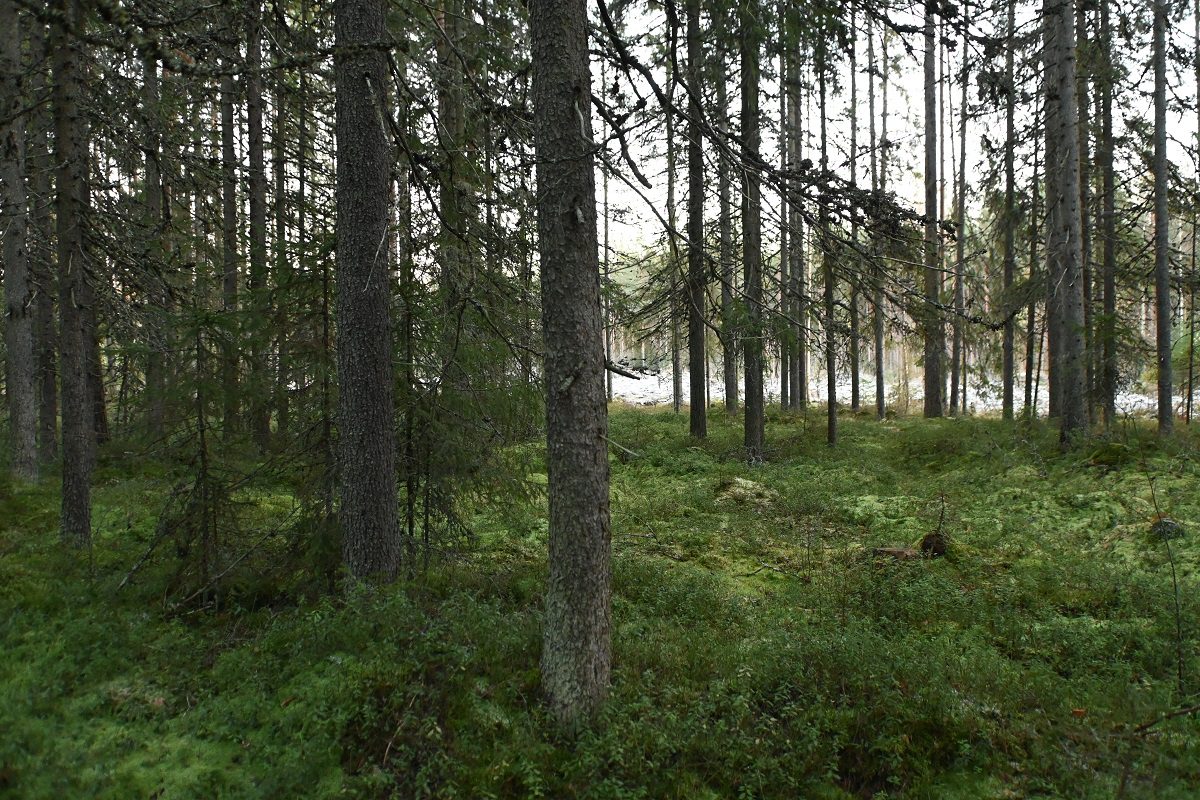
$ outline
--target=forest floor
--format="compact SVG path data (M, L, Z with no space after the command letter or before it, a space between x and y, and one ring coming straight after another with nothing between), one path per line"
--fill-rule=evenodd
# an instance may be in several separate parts
M57 486L53 476L32 489L0 484L0 797L434 797L1195 798L1200 786L1200 719L1183 711L1200 703L1200 450L1190 430L1163 444L1140 422L1063 454L1048 428L978 419L932 421L843 418L841 446L828 450L820 411L770 417L768 464L751 468L741 460L741 425L714 411L708 441L689 440L686 415L615 407L611 422L613 449L614 671L611 700L596 727L572 742L557 737L540 707L538 663L546 546L545 479L538 442L517 448L530 493L462 508L469 533L416 577L385 587L329 592L295 554L294 535L245 536L255 549L224 580L220 606L165 605L183 550L162 547L119 588L154 539L164 498L183 468L107 452L96 475L93 554L65 553L56 542ZM285 484L236 486L227 513L282 531L294 502ZM949 541L944 558L904 558L874 548L910 548L939 529Z

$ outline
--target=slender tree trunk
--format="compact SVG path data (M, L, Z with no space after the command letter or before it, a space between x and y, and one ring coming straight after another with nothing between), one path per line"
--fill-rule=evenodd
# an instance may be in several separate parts
M246 71L249 174L248 188L249 220L249 303L254 312L249 323L250 379L249 416L250 433L260 453L268 452L270 441L270 393L264 341L268 333L261 322L269 318L269 300L267 282L267 253L266 188L263 119L263 85L261 47L262 13L261 0L250 0Z
M725 81L717 80L718 128L723 137L718 160L719 226L719 264L721 272L721 340L726 414L737 414L739 389L737 371L737 353L738 347L733 298L733 284L735 277L733 261L731 182L732 163L728 154L727 123L729 112Z
M831 241L828 202L822 193L819 210L819 234L824 280L824 313L825 359L827 391L827 443L829 447L836 447L838 432L838 408L836 384L836 359L835 312L836 283L833 257L831 253ZM820 170L823 176L828 175L827 98L826 79L827 71L825 44L818 44L818 56L820 135Z
M542 682L553 717L566 730L577 730L593 718L608 691L611 668L611 557L607 433L594 182L590 114L579 115L579 108L589 109L591 93L587 43L587 9L584 0L530 0L530 28L532 40L534 132L537 156L538 216L545 348L550 530L548 583L542 660Z
M151 260L163 267L165 224L163 213L163 189L160 164L161 144L158 132L158 120L160 98L157 60L152 54L143 57L143 87L145 111L148 119L145 162L146 232L146 251ZM149 303L150 318L147 325L146 391L148 404L147 429L152 438L157 439L162 436L164 422L166 382L165 371L165 338L167 331L162 316L165 310L166 294L163 284L164 276L151 269L146 290Z
M385 89L388 79L386 54L375 45L385 39L384 0L336 0L334 8L337 168L337 345L340 518L343 555L353 577L394 577L400 565L401 543L397 517L390 318L391 289L380 248L389 224L388 190L391 160L382 120L386 119Z
M939 311L940 271L938 221L938 171L937 98L935 74L937 55L935 28L935 2L926 0L924 23L925 52L924 56L925 150L925 192L924 275L925 305L923 317L924 343L924 416L928 418L941 417L943 413L942 395L943 387L942 359L944 346L941 316Z
M52 100L55 124L56 206L60 299L63 458L62 487L61 535L64 542L77 548L90 547L90 478L93 464L94 428L87 383L86 332L82 303L86 293L87 274L84 249L86 145L79 103L81 90L80 69L82 40L76 35L83 22L79 0L54 0L55 21L51 29L50 51L54 73Z
M701 72L700 11L699 0L687 0L687 42L689 97L688 152L689 193L688 204L688 324L690 432L693 437L704 438L707 432L706 427L705 332L704 320L706 276L704 248L704 197L703 154L700 125L702 111L700 106L701 86Z
M859 298L860 270L856 268L851 271L849 286L849 354L851 378L851 409L856 413L861 407L860 385L860 339ZM857 186L858 144L858 105L857 46L858 34L856 8L851 5L850 70L850 145L849 164L851 184ZM851 240L855 247L855 257L857 261L858 227L857 218L851 218Z
M803 209L798 194L798 180L791 183L794 196L788 206L789 261L787 294L788 298L787 313L793 320L791 324L790 371L789 409L802 409L807 407L807 359L805 351L807 338L804 321L804 299L802 295L806 290L806 274ZM800 96L801 76L797 47L789 47L787 78L785 89L787 97L787 149L789 170L799 170L802 160L801 100Z
M0 219L3 232L6 370L5 392L8 403L10 435L10 470L15 479L33 482L38 477L36 360L34 342L34 299L29 266L29 238L28 209L25 185L26 175L25 141L27 114L22 110L25 100L21 91L21 65L22 24L14 0L0 0L0 28L10 32L0 37L0 180L3 184L3 193L0 197Z
M238 356L241 326L238 322L237 212L234 113L234 83L232 73L221 77L220 99L221 115L222 181L222 308L228 322L223 338L222 371L223 416L224 436L232 436L238 429L239 402L238 373Z
M677 150L675 127L674 100L675 94L676 32L673 28L670 35L672 53L668 56L666 77L668 104L663 110L665 116L667 201L669 271L671 288L668 303L672 384L672 402L674 413L679 414L682 409L682 375L680 321L680 300L675 290L679 283L680 259L677 232L676 190Z
M876 268L876 280L873 312L875 355L876 411L878 419L883 420L886 414L884 360L885 362L884 311L885 296L884 289L885 273L883 269L883 249L877 244L875 248L876 255L880 262ZM882 71L880 136L878 141L879 155L879 172L877 188L880 192L886 191L889 144L887 140L887 108L889 69L886 27L881 27L881 49ZM872 155L877 147L874 141L874 96L872 91L871 101L872 131ZM870 60L874 62L873 48L870 53ZM870 71L874 75L874 65Z
M1102 346L1101 386L1101 401L1105 426L1110 429L1115 422L1116 414L1115 402L1117 377L1116 330L1116 258L1114 142L1112 108L1116 66L1111 47L1104 48L1105 74L1101 84L1101 134L1099 159L1101 163L1102 181L1101 209L1103 253L1102 259L1103 313L1100 331ZM1101 24L1100 39L1106 42L1111 42L1110 0L1100 0Z
M764 413L762 303L760 177L755 166L759 159L760 128L759 121L759 49L757 3L748 2L742 6L740 24L742 110L741 121L745 163L750 166L745 170L742 202L744 285L747 325L743 334L745 383L745 401L744 442L750 462L762 461L764 453L765 424Z
M1007 0L1006 54L1005 58L1006 130L1005 159L1005 187L1003 287L1004 297L1008 298L1014 281L1016 260L1015 243L1016 210L1015 203L1015 119L1016 97L1014 63L1015 33L1015 12L1016 0ZM1002 355L1002 415L1006 421L1014 418L1014 348L1015 316L1006 306L1003 332Z
M1172 348L1172 317L1167 163L1166 46L1167 0L1154 0L1154 104L1155 112L1154 135L1154 233L1156 344L1158 375L1158 431L1165 436L1172 434L1174 420L1171 352Z
M291 425L290 317L287 299L293 285L293 251L289 250L287 189L288 181L286 144L288 138L286 133L289 105L285 90L284 74L277 64L274 83L275 111L272 134L272 166L274 182L272 215L275 225L273 247L276 300L272 314L276 321L274 333L276 350L274 403L277 431L286 438ZM282 59L283 53L277 50L276 59Z
M952 392L951 407L964 415L967 409L966 398L966 349L964 340L963 319L965 312L965 289L966 189L966 144L968 113L968 81L969 75L967 34L964 28L960 54L962 59L961 72L960 128L959 135L960 145L957 167L956 207L957 229L954 280L954 315L952 350ZM969 9L965 14L965 18L970 19Z
M1094 56L1090 56L1085 68L1077 69L1077 106L1079 111L1078 132L1078 145L1081 178L1079 182L1081 219L1081 268L1083 296L1083 326L1085 382L1085 407L1089 423L1094 415L1094 401L1096 394L1092 298L1092 269L1091 184L1088 172L1091 166L1090 146L1091 126L1091 104L1089 92L1089 73ZM1090 53L1092 49L1087 43L1087 3L1076 3L1075 18L1078 52Z
M1035 356L1041 340L1036 321L1037 300L1031 300L1027 308L1025 354L1024 395L1024 409L1026 417L1032 420L1036 415L1036 406L1035 385L1040 379L1041 359L1040 354L1036 354L1037 362L1035 366ZM1039 158L1039 137L1034 136L1033 141L1034 151L1029 191L1030 197L1029 230L1029 276L1031 284L1035 281L1037 274L1040 213L1039 208L1039 188L1038 183L1040 175ZM1039 117L1035 112L1034 128Z
M786 182L780 182L780 206L779 305L781 321L787 319L790 300L789 276L790 258L790 220L788 186ZM789 143L787 89L790 79L788 72L788 46L786 42L786 32L780 31L781 44L779 63L779 153L781 170L786 172L788 165ZM791 375L791 349L786 324L780 324L779 351L780 408L786 410L790 405ZM787 7L780 1L777 7L780 21L784 19Z

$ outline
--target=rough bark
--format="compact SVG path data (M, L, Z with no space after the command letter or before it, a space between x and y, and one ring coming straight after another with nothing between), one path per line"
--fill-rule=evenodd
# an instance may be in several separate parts
M857 412L861 405L859 368L860 369L859 271L853 270L849 280L849 357L851 377L851 410ZM858 130L857 22L854 6L851 6L850 75L850 144L849 161L850 183L857 186L858 144L857 134ZM851 240L857 245L859 231L856 217L851 219Z
M737 414L739 389L737 370L737 335L733 297L733 285L735 278L733 259L731 180L732 166L727 147L723 146L719 150L718 171L718 194L719 264L721 272L721 340L726 414ZM722 135L727 135L729 110L725 81L717 80L717 126Z
M1005 148L1004 251L1002 285L1006 299L1014 282L1016 261L1015 244L1016 209L1015 204L1015 116L1016 100L1014 62L1015 32L1015 0L1008 0L1007 7L1005 74L1006 107L1005 112L1006 138ZM1014 415L1014 336L1015 328L1014 315L1005 308L1002 348L1002 415L1005 420L1011 420Z
M161 148L157 118L160 97L158 67L154 56L150 55L143 58L143 99L148 121L145 153L146 249L151 261L161 267L163 251L161 240L164 234L163 193L160 164ZM149 434L156 439L162 435L165 415L165 341L166 331L162 314L166 299L166 292L162 290L163 276L155 269L148 279L147 293L150 304L147 328L147 360L146 364L147 424Z
M232 74L222 75L220 87L222 203L222 308L227 320L223 338L221 372L224 434L231 437L239 427L238 344L240 340L238 318L237 212L234 114L235 92Z
M1073 3L1060 0L1046 0L1043 8L1044 18L1046 78L1046 125L1047 261L1050 286L1051 314L1055 319L1049 328L1059 338L1051 361L1051 398L1057 398L1057 411L1061 419L1061 434L1064 445L1087 429L1086 377L1083 329L1083 299L1078 121L1076 97Z
M9 416L10 442L10 471L15 479L32 482L38 477L36 364L34 342L34 307L29 265L29 219L25 185L26 173L25 142L27 115L23 110L21 47L21 20L13 0L0 0L0 29L10 31L0 38L0 182L4 185L0 199L0 226L3 230L6 370L5 391Z
M48 133L53 124L51 113L45 105L32 113L32 131L28 155L32 201L31 219L35 235L35 244L31 252L31 276L34 290L35 338L39 390L38 411L38 438L39 462L49 464L57 458L58 412L57 332L54 318L56 289L54 277L54 254L51 208L53 204L52 174L54 169L50 154ZM31 63L42 63L47 60L45 25L38 22L29 26ZM47 95L46 77L47 69L34 70L31 81L31 94L40 98Z
M538 221L545 349L549 495L549 573L541 665L543 685L553 718L567 730L578 730L593 718L607 693L611 670L611 552L609 506L609 468L606 448L607 410L605 400L592 133L589 113L591 90L587 43L587 10L585 0L530 0L533 77L532 95L538 194Z
M54 76L52 99L55 129L56 195L55 203L59 274L61 356L62 444L61 538L76 549L91 546L90 481L93 459L93 419L89 399L87 375L85 313L81 305L86 294L87 276L84 245L86 147L80 106L81 82L80 70L82 41L72 33L80 28L82 15L78 0L54 0L52 8L55 13L50 45Z
M337 149L336 189L337 221L336 286L338 405L339 513L344 561L355 578L394 577L400 565L401 541L397 517L390 317L390 283L387 279L386 253L380 249L389 223L388 201L391 159L383 125L384 93L388 78L386 55L378 45L385 40L384 0L338 0L335 4L335 118Z
M1157 410L1159 435L1170 435L1173 431L1174 418L1171 351L1172 347L1172 310L1170 277L1170 258L1167 157L1166 50L1167 0L1154 0L1154 107L1155 111L1153 167L1154 175L1154 228L1156 347L1158 375L1157 385L1158 395Z
M743 335L745 383L744 443L750 462L762 461L765 435L763 368L763 342L761 250L761 178L757 171L752 168L745 171L742 202L744 287L747 325ZM748 2L742 6L740 23L741 73L741 123L745 163L752 164L758 163L760 141L759 98L760 60L756 3Z
M819 202L819 237L824 285L823 296L826 380L827 386L827 444L831 447L836 446L838 431L838 406L836 386L836 363L835 310L836 284L833 257L831 251L829 208L826 198L822 195ZM826 77L827 79L824 45L819 45L818 59L819 93L819 126L820 170L823 176L828 172L827 99Z
M250 0L246 58L247 138L249 167L248 184L249 228L249 304L254 313L249 318L248 330L249 358L249 385L248 409L250 433L260 453L268 451L270 436L270 382L266 361L265 344L268 334L265 323L269 318L267 275L267 214L263 116L263 88L261 48L262 18L261 0Z
M926 0L924 21L924 79L925 201L924 262L924 280L925 302L922 316L924 339L924 416L928 418L943 416L942 394L944 381L942 366L944 335L938 305L940 301L940 270L938 220L938 164L937 101L935 71L937 55L934 19L936 6L933 0Z
M959 52L962 59L960 85L961 94L960 105L959 155L957 162L956 208L955 213L957 230L953 289L954 315L952 329L951 409L965 414L967 409L966 384L966 352L963 322L965 311L965 269L966 209L966 146L968 111L968 84L969 74L967 33L964 28Z
M1100 326L1100 336L1102 347L1101 380L1101 401L1104 423L1108 429L1115 424L1116 410L1115 404L1117 375L1116 338L1116 275L1115 186L1113 117L1112 111L1115 70L1112 48L1105 48L1105 74L1101 84L1101 131L1099 160L1101 165L1102 181L1101 215L1103 252L1102 259L1102 291L1103 314ZM1111 41L1111 0L1100 0L1100 36L1103 41Z
M707 435L706 418L707 411L705 369L706 360L704 319L706 275L704 247L704 199L703 152L700 126L702 110L700 106L701 86L701 41L699 0L688 0L686 12L689 96L688 155L689 194L688 205L688 326L690 432L693 437L703 438Z
M788 224L789 238L788 302L787 313L792 319L792 346L789 351L790 363L790 379L789 408L804 409L807 405L807 335L804 322L804 294L807 290L803 209L798 196L788 206L789 220ZM789 65L786 84L788 133L787 138L788 164L791 169L799 169L802 160L801 81L798 48L792 46L789 50ZM798 192L798 183L793 188Z
M876 412L878 419L883 420L886 414L884 375L885 342L884 335L884 306L885 298L883 286L886 277L881 263L878 268L873 305L874 348L876 392ZM877 189L882 192L886 192L889 143L887 139L889 66L887 43L887 31L885 26L881 31L881 109L879 147L879 172ZM874 134L874 113L872 107L872 137ZM877 248L877 256L882 259L882 248ZM873 62L873 49L869 54ZM874 144L872 150L873 154L875 150ZM875 71L872 66L871 73Z

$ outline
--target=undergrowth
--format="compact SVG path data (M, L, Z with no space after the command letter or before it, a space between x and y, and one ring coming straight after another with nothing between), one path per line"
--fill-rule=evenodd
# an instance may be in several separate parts
M226 577L219 603L174 607L163 595L179 568L160 558L134 569L156 538L173 470L114 460L101 470L95 493L96 540L91 557L59 548L53 480L31 488L0 484L0 793L17 797L640 797L1187 798L1200 786L1200 722L1182 711L1200 702L1197 450L1188 432L1169 444L1135 424L1061 454L1052 430L976 419L933 421L844 419L839 449L824 447L822 417L778 414L769 421L767 465L743 464L738 421L714 414L704 443L687 438L685 416L620 408L612 416L613 463L614 675L611 699L595 728L573 741L559 739L541 708L538 665L545 550L544 466L532 444L527 499L468 510L472 538L415 577L391 586L330 590L289 538L253 532L288 527L289 487L256 484L228 498L254 553ZM945 558L898 558L936 530L949 542ZM1184 536L1165 543L1154 525L1164 516L1179 522Z

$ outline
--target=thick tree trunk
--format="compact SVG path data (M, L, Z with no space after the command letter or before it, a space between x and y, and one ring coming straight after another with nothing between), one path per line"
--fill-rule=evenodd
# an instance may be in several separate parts
M91 546L90 509L90 479L93 462L94 436L93 411L89 403L85 312L81 305L87 295L87 273L84 250L86 147L80 104L81 83L80 70L82 40L75 34L83 23L79 0L54 0L55 23L51 29L50 50L54 72L53 103L55 127L56 199L55 203L59 269L62 402L62 487L61 536L64 542L78 549Z
M1086 430L1086 375L1083 330L1083 307L1078 120L1076 100L1073 4L1062 0L1044 0L1046 83L1047 256L1052 316L1057 319L1049 328L1058 338L1056 352L1052 351L1051 374L1051 397L1057 399L1057 410L1061 418L1061 432L1064 445Z
M925 6L924 29L925 51L924 55L925 161L925 197L924 274L925 305L923 311L924 351L924 416L928 418L943 416L942 392L944 383L942 365L944 338L940 310L940 270L938 220L938 170L937 99L935 73L937 54L934 19L936 6L933 0L927 0Z
M763 339L764 335L762 305L760 176L756 168L752 166L745 171L742 202L744 285L747 325L743 333L745 386L744 442L750 462L762 461L765 435L763 369ZM750 165L758 163L760 137L759 102L760 58L757 28L759 21L755 3L746 3L741 10L740 28L742 109L741 122L745 162Z
M394 577L401 563L401 541L397 516L390 316L391 288L381 247L389 224L390 149L382 124L388 78L386 55L379 45L385 40L384 0L335 0L335 60L337 168L337 346L340 521L344 559L353 577Z
M1156 345L1158 376L1158 430L1161 436L1173 433L1172 334L1172 308L1170 278L1170 258L1167 157L1166 52L1167 0L1154 0L1154 105L1155 111L1153 168L1154 174L1154 232Z
M543 685L553 717L567 730L576 730L592 719L607 694L611 669L611 557L607 431L593 162L590 105L591 90L587 43L587 10L585 0L530 0L530 28L532 40L534 137L537 157L538 221L545 349L550 530L548 587L545 602L545 628L541 663Z
M38 438L39 462L49 464L58 457L58 414L57 333L54 316L55 285L51 211L53 190L51 180L54 167L50 154L48 132L54 123L50 111L44 106L35 111L31 118L33 127L28 158L33 203L31 217L36 237L36 246L32 251L31 274L34 290L35 340L39 389L38 410ZM39 22L30 26L30 58L33 63L41 63L47 59L45 26ZM47 96L45 69L34 70L31 81L31 95L38 97Z
M0 182L4 187L0 199L0 225L3 229L6 371L5 390L9 414L11 474L20 481L32 481L38 478L36 365L34 341L34 306L29 263L29 219L25 185L26 175L25 141L27 114L22 110L25 100L21 91L21 65L22 24L14 0L0 0L0 28L10 32L0 37Z
M689 100L688 151L689 194L688 203L688 325L690 432L693 437L702 438L706 437L706 376L705 329L704 320L706 276L704 248L704 166L700 126L702 111L700 106L701 86L701 41L699 0L687 0L687 41Z

